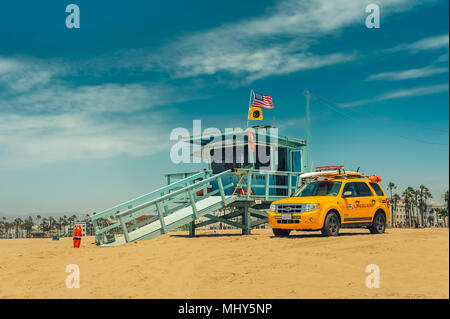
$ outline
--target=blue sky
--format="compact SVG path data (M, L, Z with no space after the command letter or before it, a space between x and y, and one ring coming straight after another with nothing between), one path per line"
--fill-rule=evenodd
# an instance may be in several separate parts
M449 161L448 134L449 117L448 92L448 1L393 0L385 1L334 0L234 1L95 1L74 1L81 9L81 25L80 29L67 29L65 7L72 2L56 1L16 1L0 2L0 214L13 214L81 212L91 214L164 184L163 173L197 170L199 165L175 165L170 162L170 131L177 127L191 128L193 119L201 119L205 127L232 127L245 126L250 89L273 96L275 109L264 112L265 124L276 123L282 135L304 137L304 98L301 91L307 89L339 104L328 104L320 99L312 99L312 159L315 165L343 164L348 168L379 174L385 182L394 181L401 191L407 186L428 185L437 201L448 188ZM381 25L380 29L368 29L365 25L367 3L380 5Z

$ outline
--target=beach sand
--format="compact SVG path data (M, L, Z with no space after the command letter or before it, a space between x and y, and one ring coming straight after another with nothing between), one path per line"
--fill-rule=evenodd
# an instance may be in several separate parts
M59 242L48 239L0 239L0 298L267 298L449 298L449 229L388 229L383 235L370 235L367 230L341 230L340 237L326 238L315 232L293 232L291 238L274 238L270 230L253 230L250 236L241 236L239 231L219 231L218 235L210 231L198 232L198 238L188 238L186 232L171 233L149 241L141 241L117 247L101 248L93 244L93 237L83 237L80 249L72 249L72 238L62 238ZM67 289L65 281L68 275L65 271L68 264L77 264L80 269L80 288ZM365 271L368 264L377 264L380 269L380 288L367 288L365 282L368 275Z

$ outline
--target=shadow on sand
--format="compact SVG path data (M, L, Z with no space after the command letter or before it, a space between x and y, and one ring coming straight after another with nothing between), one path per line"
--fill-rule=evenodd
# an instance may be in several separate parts
M319 232L316 234L291 234L287 237L281 237L271 236L271 238L288 238L292 239L301 238L328 238ZM353 232L348 232L344 233L339 233L339 236L337 237L352 236L360 236L373 235L369 232L365 233Z
M286 238L290 239L309 238L327 238L319 232L314 234L308 233L310 234L291 234L286 237L278 237L273 235L269 238ZM205 238L212 237L236 237L243 236L242 234L238 233L229 234L225 233L211 233L207 234L198 234L194 237L202 238L207 237ZM353 232L346 232L344 233L340 233L338 237L349 236L359 236L374 235L369 232L365 233ZM193 238L186 234L171 234L170 237ZM249 236L259 236L259 234L252 234Z
M208 234L198 234L193 237L197 237L200 238L205 237L236 237L243 236L242 234L238 233L234 234L218 233L212 233ZM171 234L170 237L176 237L189 238L193 238L186 234Z

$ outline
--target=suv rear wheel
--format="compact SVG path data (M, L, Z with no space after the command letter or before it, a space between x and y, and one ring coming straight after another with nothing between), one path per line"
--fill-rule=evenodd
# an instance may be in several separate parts
M370 232L373 234L380 234L385 232L386 224L386 220L384 214L380 213L377 213L374 218L372 224L369 228Z
M330 212L326 217L325 219L323 228L321 230L322 234L326 236L338 236L340 227L340 223L338 215L334 212Z
M289 235L291 231L292 230L286 229L279 229L273 228L273 232L275 236L285 237L289 236Z

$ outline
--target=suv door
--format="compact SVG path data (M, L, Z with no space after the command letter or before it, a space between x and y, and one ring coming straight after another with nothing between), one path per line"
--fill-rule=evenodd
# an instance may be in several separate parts
M344 211L343 220L344 223L355 222L359 222L359 217L361 216L361 212L359 212L359 205L360 201L359 200L357 187L355 182L347 182L344 187L342 193L341 197L344 202L343 213ZM350 192L353 193L349 196L345 196L346 192Z
M355 182L358 193L358 198L359 202L358 204L360 209L358 211L360 215L359 217L361 218L360 222L371 222L373 215L373 209L376 203L376 201L372 191L368 184L362 181L360 182Z

